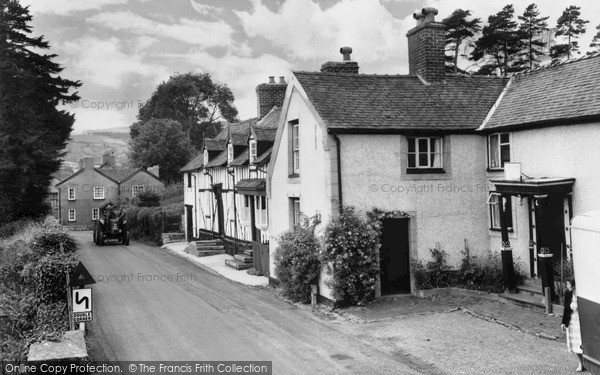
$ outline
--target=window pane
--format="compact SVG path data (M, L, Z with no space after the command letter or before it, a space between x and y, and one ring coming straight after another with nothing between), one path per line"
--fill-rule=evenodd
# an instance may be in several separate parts
M426 153L420 152L419 155L418 162L418 166L421 167L425 167L429 166L428 163L428 154Z
M419 153L427 152L428 150L428 144L429 139L419 139L418 142L418 149Z
M510 162L510 146L508 145L502 145L501 147L500 145L501 161L501 166L504 167L505 162Z
M495 204L490 206L491 208L492 228L496 229L500 229L500 209L499 205L500 203L499 202Z
M500 142L503 143L509 143L509 135L508 133L504 133L500 135Z
M491 135L489 138L489 148L490 156L489 164L490 168L496 168L500 167L499 160L499 152L498 135Z
M415 163L416 157L416 156L413 152L412 154L408 154L408 167L411 168L415 168L416 166L416 161Z
M415 139L413 138L408 138L408 152L415 152Z
M442 162L441 164L442 157L441 153L436 153L431 155L431 167L436 168L441 168L442 166Z
M433 138L431 141L432 146L431 149L434 153L441 153L442 151L442 139L440 138Z

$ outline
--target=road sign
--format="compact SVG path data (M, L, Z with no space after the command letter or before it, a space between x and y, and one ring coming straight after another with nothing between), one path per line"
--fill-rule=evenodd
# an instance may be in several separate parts
M92 291L89 287L85 289L73 289L72 294L73 312L75 313L92 312Z
M70 278L70 282L69 286L81 286L88 285L96 283L94 279L89 272L82 263L81 260L73 270Z
M79 323L89 321L93 320L92 319L92 312L73 312L73 322L75 323Z

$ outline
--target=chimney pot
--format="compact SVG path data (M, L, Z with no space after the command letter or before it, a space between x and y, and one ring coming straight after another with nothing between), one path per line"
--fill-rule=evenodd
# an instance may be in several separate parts
M340 52L343 56L343 61L349 61L351 60L350 56L352 52L353 51L351 47L341 47L340 50Z
M432 7L427 7L422 9L422 13L425 18L424 22L435 22L435 15L439 14L438 13L438 11L436 8Z
M284 76L280 76L279 79L279 83L282 84L286 84L285 79L285 77Z
M269 76L269 84L274 84L275 82L275 77L273 76Z

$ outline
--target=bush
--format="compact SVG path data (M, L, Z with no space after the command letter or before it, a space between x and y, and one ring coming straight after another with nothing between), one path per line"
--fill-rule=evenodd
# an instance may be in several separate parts
M33 251L35 257L41 257L45 255L49 255L63 253L73 253L77 251L77 243L73 237L67 232L61 230L53 229L51 230L45 230L35 235L33 239L29 245Z
M180 203L158 207L144 207L130 206L126 209L128 222L127 223L128 229L132 238L137 239L143 239L158 242L161 240L161 236L168 224L173 222L177 223L181 223L181 216L183 213L183 207Z
M310 302L311 290L311 285L317 284L321 268L319 257L319 245L312 228L295 227L294 229L284 232L279 238L279 243L275 258L275 270L284 294L288 298L295 302L299 302L306 303Z
M160 202L161 200L160 196L156 193L152 191L145 191L137 195L135 204L139 207L156 207L160 206Z
M51 303L61 301L66 301L66 293L65 289L66 281L66 275L74 269L78 262L77 258L72 254L59 254L47 255L39 259L32 268L32 280L36 296L42 301L46 303Z
M350 305L361 305L373 299L375 295L376 280L379 274L378 251L380 245L378 231L371 225L357 216L352 207L345 207L338 220L327 224L324 235L324 245L321 258L332 277L328 282L329 286L333 289L333 294L336 300Z

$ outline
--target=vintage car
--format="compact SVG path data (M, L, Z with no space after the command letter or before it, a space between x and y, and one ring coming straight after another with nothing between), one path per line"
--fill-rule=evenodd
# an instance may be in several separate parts
M125 245L129 245L129 234L127 228L127 218L125 210L121 208L116 208L110 201L99 208L99 217L95 221L93 235L93 240L99 247L110 241L115 241L120 242Z

